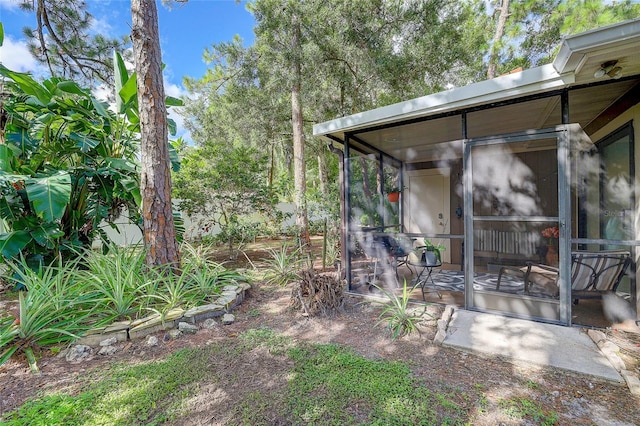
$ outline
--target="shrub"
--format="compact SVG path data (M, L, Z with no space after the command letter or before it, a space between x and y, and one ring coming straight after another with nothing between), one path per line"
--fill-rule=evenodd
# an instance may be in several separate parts
M380 319L376 325L385 324L390 331L393 339L399 338L417 331L419 333L418 323L422 320L426 312L427 307L425 306L423 311L418 314L412 309L408 307L411 294L418 286L408 287L406 281L404 281L402 295L398 296L392 291L387 291L380 287L373 285L384 294L387 300L374 302L385 306L378 318Z
M47 266L38 271L31 270L23 259L22 263L10 265L28 290L19 292L19 318L4 318L0 320L0 366L16 353L24 353L33 372L38 370L34 351L43 346L65 343L78 338L80 334L89 328L93 304L81 285L70 278L76 270L76 261L63 266Z

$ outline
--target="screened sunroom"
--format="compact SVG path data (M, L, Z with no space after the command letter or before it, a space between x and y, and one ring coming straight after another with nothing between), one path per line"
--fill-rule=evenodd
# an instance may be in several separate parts
M343 218L342 265L350 292L397 291L405 285L416 286L415 299L429 302L453 304L469 309L561 324L599 325L602 320L601 294L614 293L631 303L636 312L639 305L635 279L639 240L636 159L640 152L634 147L640 136L640 19L566 38L551 64L315 125L313 134L327 137L343 153Z

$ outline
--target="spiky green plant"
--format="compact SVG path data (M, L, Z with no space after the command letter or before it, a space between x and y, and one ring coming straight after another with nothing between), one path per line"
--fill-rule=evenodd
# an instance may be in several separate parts
M270 247L269 252L271 257L265 261L266 265L266 271L264 277L265 283L283 286L300 278L300 272L303 268L304 259L302 257L300 247L290 251L288 244L283 244L278 251Z
M88 252L83 260L87 269L80 272L89 290L95 294L95 301L99 308L101 315L116 319L123 319L132 318L138 312L144 308L147 290L155 284L154 280L157 276L148 273L144 265L144 251L133 247L123 247L111 246L106 254L95 252Z
M70 278L76 270L76 262L70 262L63 266L46 266L37 271L31 270L23 259L21 263L11 264L17 279L29 290L19 292L19 318L15 319L11 317L0 320L0 364L5 363L14 353L24 353L28 361L31 371L38 372L35 351L41 347L69 342L79 337L80 334L89 328L89 319L92 312L91 304L81 286Z
M385 297L386 300L378 301L373 301L384 306L379 316L379 320L376 324L376 327L384 323L391 333L392 339L396 339L415 332L420 332L418 325L423 319L424 315L428 315L426 312L427 307L425 306L423 311L418 313L413 309L409 307L409 303L411 294L418 286L408 286L406 280L404 282L401 297L392 291L388 291L376 285L375 286Z
M208 300L213 296L219 294L225 285L234 285L241 281L247 280L243 275L235 271L231 271L226 269L223 264L212 261L208 259L211 247L207 246L201 246L195 247L186 243L181 246L182 274L188 276L190 287L194 289L196 302L204 302Z
M162 267L153 269L156 277L152 291L147 292L148 302L146 309L163 315L172 309L180 307L186 309L194 305L197 298L197 294L192 284L190 274L184 270L179 274L175 274L167 272L167 268Z

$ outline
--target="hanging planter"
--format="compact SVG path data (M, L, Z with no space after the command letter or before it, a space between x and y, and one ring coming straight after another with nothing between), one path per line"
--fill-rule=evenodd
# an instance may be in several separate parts
M399 200L400 192L398 191L392 191L394 192L389 192L387 195L389 201L393 203L398 202Z

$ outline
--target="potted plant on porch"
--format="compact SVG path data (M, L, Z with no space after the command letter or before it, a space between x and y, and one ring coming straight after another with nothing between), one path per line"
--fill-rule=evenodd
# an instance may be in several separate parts
M400 191L401 193L401 188L397 187L392 187L387 193L387 197L390 202L394 203L399 201Z
M446 248L445 246L441 244L433 244L430 240L425 238L424 241L424 248L426 252L432 252L435 256L436 261L437 259L437 263L441 263L441 252L447 249Z

